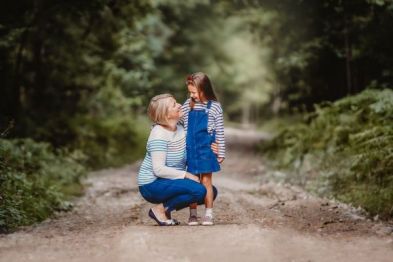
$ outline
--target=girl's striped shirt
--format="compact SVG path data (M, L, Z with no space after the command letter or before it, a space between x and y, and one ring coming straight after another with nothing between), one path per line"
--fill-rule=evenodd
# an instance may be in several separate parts
M137 179L139 185L143 185L148 184L154 181L159 177L170 179L177 179L184 178L186 173L186 156L185 133L184 129L181 125L177 125L177 130L173 132L166 129L159 125L155 125L152 129L146 147L146 154L139 171Z
M212 101L208 116L208 130L209 134L212 134L214 130L216 133L216 141L218 144L218 157L225 158L225 141L224 128L223 111L220 103L216 101ZM188 125L188 114L190 111L190 98L188 98L182 106L182 110L184 114L180 122L180 123L184 125L185 130L187 133ZM193 110L207 110L207 103L195 102Z

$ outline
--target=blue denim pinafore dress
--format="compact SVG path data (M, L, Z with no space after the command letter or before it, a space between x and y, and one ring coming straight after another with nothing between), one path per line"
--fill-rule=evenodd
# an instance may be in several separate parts
M215 140L215 131L211 136L208 132L208 116L212 101L208 101L207 108L204 110L193 110L192 108L188 114L188 126L186 139L187 163L187 172L194 174L209 173L216 172L220 170L220 166L217 160L216 156L211 149L211 145Z

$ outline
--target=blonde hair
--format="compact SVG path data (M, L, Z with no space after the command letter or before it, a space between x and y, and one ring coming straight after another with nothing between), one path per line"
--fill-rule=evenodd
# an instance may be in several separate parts
M147 112L149 117L154 123L159 124L167 124L168 120L169 100L171 98L175 99L174 98L171 94L159 94L161 95L154 96L150 101Z

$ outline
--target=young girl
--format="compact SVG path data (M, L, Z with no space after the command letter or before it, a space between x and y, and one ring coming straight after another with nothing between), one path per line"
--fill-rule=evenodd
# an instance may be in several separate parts
M213 204L214 194L212 186L212 173L220 170L220 163L222 163L225 157L225 143L224 132L223 113L222 108L216 97L210 80L206 74L199 72L188 76L186 82L190 97L182 106L182 110L184 113L182 121L186 132L187 171L200 177L201 183L206 187L207 193L205 199L205 214L202 219L202 225L213 225ZM189 225L198 225L196 204L192 204L190 207ZM214 141L218 143L218 155L216 156L211 149L211 145Z

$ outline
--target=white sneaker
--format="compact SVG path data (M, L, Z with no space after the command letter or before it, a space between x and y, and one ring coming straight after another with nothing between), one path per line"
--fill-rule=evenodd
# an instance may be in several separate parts
M191 226L195 226L199 224L198 221L197 216L191 215L190 216L188 221L188 225Z
M204 216L202 220L202 225L207 226L215 225L214 224L213 217L209 216Z

